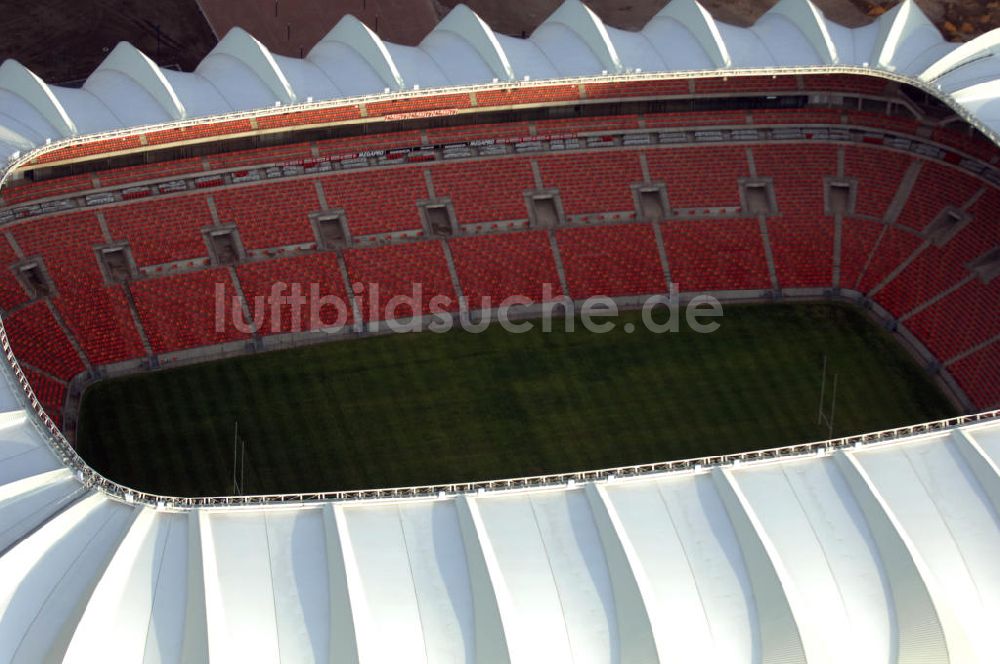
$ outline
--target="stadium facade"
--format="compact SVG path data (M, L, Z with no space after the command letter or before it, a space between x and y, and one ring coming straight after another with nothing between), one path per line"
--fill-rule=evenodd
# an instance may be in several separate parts
M779 662L991 662L1000 650L1000 471L1000 413L995 411L865 436L765 452L527 480L323 495L191 500L142 494L101 478L78 457L34 397L4 332L4 381L0 391L0 662L140 662L654 662L658 661ZM121 43L80 89L50 87L14 61L0 67L0 147L9 159L4 183L28 167L67 164L83 155L122 152L195 135L208 126L237 133L297 114L301 124L330 121L330 110L491 91L537 90L559 96L588 85L829 74L864 74L913 86L938 99L995 143L1000 132L1000 31L960 46L946 42L913 2L905 2L864 28L850 29L829 22L807 1L784 0L748 29L718 23L693 0L674 0L638 34L608 28L577 0L568 0L526 41L495 34L467 7L455 8L418 48L386 44L354 18L344 18L304 60L275 56L240 29L226 36L193 74L160 69L133 47Z

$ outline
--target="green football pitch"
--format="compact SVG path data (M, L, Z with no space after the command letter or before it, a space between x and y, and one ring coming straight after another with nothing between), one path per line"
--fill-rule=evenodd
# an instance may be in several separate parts
M621 314L612 333L563 332L563 321L555 321L553 332L510 333L497 326L479 334L464 332L404 334L340 341L102 381L84 393L77 444L82 457L106 476L137 489L172 495L224 495L232 493L234 426L245 443L243 493L283 493L457 482L591 469L743 451L827 438L828 429L817 424L824 355L828 360L827 410L834 373L837 377L834 435L845 435L953 416L951 403L893 339L852 307L825 304L727 306L718 332L655 334L640 324L639 311ZM635 333L625 333L625 322L636 323Z

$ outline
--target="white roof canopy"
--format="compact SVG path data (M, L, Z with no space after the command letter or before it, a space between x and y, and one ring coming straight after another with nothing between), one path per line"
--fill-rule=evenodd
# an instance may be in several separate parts
M638 33L606 27L580 0L566 0L527 40L496 34L469 8L460 4L415 48L385 42L353 16L346 16L302 60L275 55L239 27L230 31L192 74L163 70L129 44L119 44L88 80L83 90L69 90L47 85L13 60L0 67L0 89L17 98L0 106L0 132L23 147L39 144L37 127L57 138L223 113L292 104L310 99L318 101L419 88L424 90L500 81L539 80L587 75L692 71L842 65L884 70L930 84L942 97L964 108L994 132L1000 133L1000 122L990 102L1000 93L990 84L1000 80L1000 61L997 57L1000 29L960 46L945 41L916 4L906 0L868 26L850 29L828 21L809 0L782 0L747 29L718 22L695 0L673 0ZM976 85L975 104L966 104L966 89Z

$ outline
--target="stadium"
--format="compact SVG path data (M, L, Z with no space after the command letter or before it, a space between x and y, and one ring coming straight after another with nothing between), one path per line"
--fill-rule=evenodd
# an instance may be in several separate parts
M230 30L192 73L163 67L122 41L80 87L50 85L13 59L0 65L0 151L7 160L0 185L0 344L0 662L994 662L1000 650L1000 81L1000 30L961 44L949 43L911 0L857 29L831 22L807 0L782 0L747 29L716 21L696 0L672 0L638 33L609 27L579 0L567 0L528 37L501 35L459 4L416 47L390 43L348 15L302 58L276 55L242 29ZM641 332L651 297L691 323L699 303L714 301L726 312L712 334ZM594 298L619 310L608 334L569 332ZM510 335L492 325L466 333L511 302L519 325L550 318L553 329ZM431 322L456 326L435 335Z

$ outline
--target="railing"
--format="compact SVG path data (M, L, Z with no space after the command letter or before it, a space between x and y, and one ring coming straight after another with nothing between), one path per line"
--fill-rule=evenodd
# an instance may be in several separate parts
M15 393L19 393L33 415L31 420L52 449L67 467L73 470L83 485L100 491L113 499L132 504L137 503L165 509L222 508L332 501L426 497L474 492L562 486L577 482L603 480L670 472L689 471L796 456L822 454L845 448L888 441L973 423L1000 419L1000 409L842 438L736 454L713 456L579 472L485 481L361 490L248 496L199 497L193 498L162 496L135 490L103 477L80 457L41 405L11 348L5 327L0 320L0 346L12 373L2 372L17 382ZM539 81L502 82L426 90L405 91L239 112L68 138L38 147L23 155L12 155L0 178L0 189L18 168L46 153L66 147L160 130L364 103L477 91L575 84L770 75L775 76L833 74L874 76L915 86L942 100L967 122L1000 145L1000 136L975 118L950 96L920 80L886 71L863 67L822 66L737 70L707 70L688 72L608 75Z

